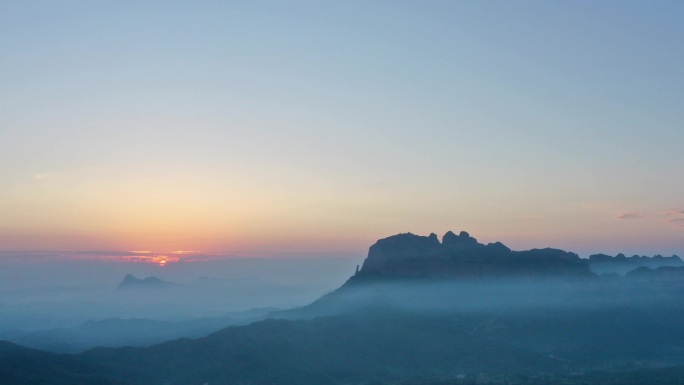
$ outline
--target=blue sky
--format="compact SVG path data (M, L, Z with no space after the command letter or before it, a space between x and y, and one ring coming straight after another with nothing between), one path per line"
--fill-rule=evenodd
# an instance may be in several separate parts
M585 252L684 253L681 155L684 94L682 3L673 1L477 2L434 1L256 2L201 1L197 2L7 1L0 6L0 249L202 250L228 252L344 252L362 250L378 238L405 231L421 233L467 230L483 241L500 240L514 247L557 246Z

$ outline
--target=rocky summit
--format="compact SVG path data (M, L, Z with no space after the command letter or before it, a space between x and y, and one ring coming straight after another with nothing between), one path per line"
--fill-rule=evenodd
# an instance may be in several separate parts
M577 254L557 249L548 248L523 251L514 251L499 242L486 244L480 243L463 230L457 235L449 230L440 241L435 233L425 236L408 233L400 234L379 240L370 247L368 255L359 271L355 275L356 279L373 278L484 278L511 277L593 277L587 260L580 258Z

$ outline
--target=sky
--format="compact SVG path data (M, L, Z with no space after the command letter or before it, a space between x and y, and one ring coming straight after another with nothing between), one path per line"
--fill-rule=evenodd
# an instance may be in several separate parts
M466 230L483 242L501 241L515 249L552 246L581 253L684 254L684 187L682 149L684 142L684 3L677 1L189 1L27 1L0 1L0 251L55 250L187 250L244 255L362 255L375 240L403 232L424 234Z

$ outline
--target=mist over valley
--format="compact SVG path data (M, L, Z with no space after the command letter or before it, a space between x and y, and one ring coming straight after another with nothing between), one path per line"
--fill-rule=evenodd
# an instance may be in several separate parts
M684 230L684 180L681 176L684 111L684 1L450 1L446 0L302 1L177 1L2 0L0 10L0 385L684 385Z
M371 246L367 257L350 276L354 260L329 260L304 267L293 260L279 260L270 285L251 288L241 280L203 278L182 284L170 281L178 271L164 274L168 281L155 276L140 278L127 274L117 286L110 285L103 307L124 313L145 307L149 319L121 317L89 321L76 326L21 332L4 331L3 338L21 345L75 355L57 356L4 343L3 354L8 363L27 354L46 364L40 371L6 364L0 371L9 384L60 379L61 383L79 383L80 379L126 384L247 383L354 384L369 381L404 381L410 378L451 378L456 384L485 374L503 379L522 374L532 382L544 378L558 382L572 374L588 381L612 371L628 378L643 369L684 366L684 301L684 270L678 257L639 258L642 264L624 275L610 273L596 274L592 269L597 257L584 259L571 252L549 248L515 252L499 242L482 244L465 232L457 235L449 231L442 239L405 233L382 239ZM345 270L349 277L333 290L322 290L312 299L282 291L284 266L318 276L308 282L307 292L325 280L340 278L333 270ZM259 300L262 293L270 293L263 301L286 306L228 312L229 304L242 303L229 295L245 296L240 300ZM238 269L243 260L212 261L211 268L223 265ZM624 257L599 256L601 265L623 262ZM212 306L224 310L220 317L200 313ZM278 302L287 297L300 303ZM257 270L266 266L247 265Z

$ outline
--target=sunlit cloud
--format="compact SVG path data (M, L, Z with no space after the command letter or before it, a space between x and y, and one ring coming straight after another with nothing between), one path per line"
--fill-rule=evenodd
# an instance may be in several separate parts
M126 262L132 262L143 263L156 264L160 266L164 266L170 263L175 263L180 261L180 258L171 256L163 255L134 255L130 256L125 256L121 259Z
M671 219L670 222L676 226L679 227L683 227L684 229L684 218L678 218L674 219Z
M180 257L183 262L206 262L225 259L228 258L244 258L247 256L241 255L217 254L216 255L212 254L187 254Z
M251 255L215 254L186 252L183 254L172 252L158 252L143 250L135 251L55 251L9 252L0 252L0 260L5 261L11 260L20 262L31 263L36 263L62 261L91 261L116 264L146 264L164 266L177 263L200 263L227 259L246 258L251 258Z

